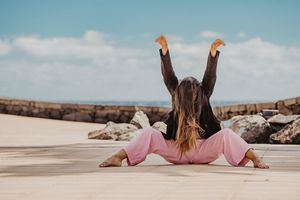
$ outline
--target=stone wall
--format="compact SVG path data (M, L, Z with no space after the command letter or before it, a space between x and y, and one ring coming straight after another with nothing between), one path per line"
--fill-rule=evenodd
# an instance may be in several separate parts
M224 120L230 119L232 117L238 115L247 115L256 114L260 112L265 109L272 109L277 110L282 114L287 115L296 114L300 114L300 97L294 97L296 98L292 98L281 100L274 102L261 103L253 104L244 104L230 105L219 107L215 107L214 110L215 115L218 116L219 119Z
M148 116L151 124L157 121L162 121L166 119L170 108L168 107L144 106L116 106L104 105L80 104L58 103L38 101L4 98L0 98L0 113L35 117L64 120L88 122L105 123L109 121L113 121L118 123L123 122L129 123L136 111L141 110ZM243 104L223 106L214 108L214 112L219 119L224 120L230 119L232 117L238 115L255 114L262 111L264 109L278 109L280 113L287 115L288 114L300 114L300 97L296 97L275 102L252 104Z
M105 123L109 121L119 122L129 122L132 118L137 110L142 110L148 117L151 124L155 122L164 120L167 116L170 108L166 107L138 106L118 106L82 104L58 103L38 101L26 100L22 100L6 98L0 98L0 113L17 115L34 117L54 119L74 121Z

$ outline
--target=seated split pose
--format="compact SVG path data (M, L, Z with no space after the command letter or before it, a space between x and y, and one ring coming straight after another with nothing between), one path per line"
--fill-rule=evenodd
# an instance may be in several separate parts
M126 146L100 164L99 167L120 166L125 158L129 166L133 166L138 164L145 160L147 155L152 153L160 155L167 161L174 164L207 164L213 162L223 154L230 165L235 166L244 166L251 160L256 168L269 168L246 142L229 128L221 129L220 122L213 113L209 99L212 94L216 80L216 71L218 59L220 53L217 49L221 45L225 46L224 42L219 39L215 40L211 46L208 58L207 65L202 82L193 77L187 77L181 80L178 80L173 70L166 38L163 35L155 40L160 45L161 69L166 86L172 97L172 109L169 113L168 118L164 121L167 126L166 134L151 127L143 129L141 133L130 141Z

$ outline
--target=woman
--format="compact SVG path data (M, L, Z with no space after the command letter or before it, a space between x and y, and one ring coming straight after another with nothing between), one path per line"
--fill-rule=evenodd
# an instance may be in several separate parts
M102 162L98 167L121 166L122 160L127 159L127 164L130 166L136 165L145 160L148 154L153 153L160 155L168 162L176 164L187 164L191 163L198 164L205 164L210 163L217 159L222 153L231 166L245 166L251 160L255 167L264 169L269 168L246 142L229 128L221 129L220 122L214 115L209 100L213 90L216 80L216 71L219 54L218 47L222 45L225 46L224 42L219 39L215 40L211 47L205 72L201 83L196 79L192 77L187 77L179 82L173 70L166 39L163 35L155 40L161 47L160 51L161 61L161 69L166 86L172 97L172 109L169 113L168 117L165 121L167 128L166 134L151 127L143 129L143 131L128 144L114 155Z

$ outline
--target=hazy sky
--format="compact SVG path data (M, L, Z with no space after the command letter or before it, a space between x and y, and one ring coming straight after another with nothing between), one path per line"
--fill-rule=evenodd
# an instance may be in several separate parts
M228 45L221 49L216 85L212 100L272 100L298 96L300 92L300 11L300 1L171 1L119 1L115 0L95 1L64 1L60 0L38 1L25 0L27 1L0 0L0 96L49 100L169 100L170 98L161 76L158 47L153 41L161 32L167 35L174 69L179 79L189 76L193 76L201 80L205 69L210 43L216 38L220 36Z

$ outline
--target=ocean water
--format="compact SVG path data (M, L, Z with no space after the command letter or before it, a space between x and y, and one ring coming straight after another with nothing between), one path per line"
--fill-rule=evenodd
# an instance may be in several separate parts
M64 101L61 103L75 103L86 104L105 105L116 105L135 106L156 106L167 107L171 107L171 101L79 101L71 100L69 101ZM229 101L211 101L211 103L212 107L219 106L229 105L240 104L264 102L262 101L237 101L231 100L233 101L227 100Z

